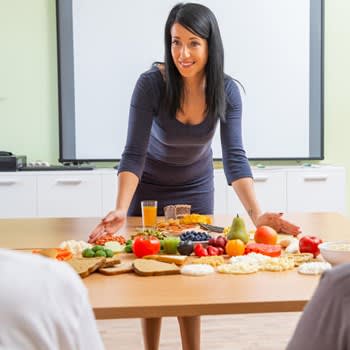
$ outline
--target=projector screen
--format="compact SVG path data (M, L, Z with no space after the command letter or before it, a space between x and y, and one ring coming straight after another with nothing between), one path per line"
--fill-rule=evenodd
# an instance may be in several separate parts
M243 105L243 140L248 158L254 160L323 159L323 0L204 0L198 2L209 7L217 17L222 36L225 52L225 72L239 81L245 89L241 91ZM56 0L59 74L60 162L111 161L120 159L124 148L127 132L129 105L134 86L140 74L149 69L154 61L163 61L164 53L163 45L164 27L169 11L179 1L167 0L131 0L127 1L103 0ZM221 144L218 129L212 143L213 158L221 159Z

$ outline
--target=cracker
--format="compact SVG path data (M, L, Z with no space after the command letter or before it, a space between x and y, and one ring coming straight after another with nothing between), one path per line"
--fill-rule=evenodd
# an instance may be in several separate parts
M307 262L311 262L313 259L313 254L309 253L287 253L283 255L283 257L292 258L296 267L300 266L301 264Z
M292 269L294 268L295 261L291 258L285 257L278 257L280 258L275 257L277 258L272 258L262 264L260 270L264 271L278 272Z
M216 267L225 263L223 256L204 256L206 257L201 257L192 261L192 264L206 264Z

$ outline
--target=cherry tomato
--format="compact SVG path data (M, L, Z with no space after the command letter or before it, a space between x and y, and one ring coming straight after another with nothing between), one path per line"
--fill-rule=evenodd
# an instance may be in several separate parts
M194 251L195 255L199 257L206 256L208 256L208 250L202 246L202 244L197 243L196 245L195 243Z

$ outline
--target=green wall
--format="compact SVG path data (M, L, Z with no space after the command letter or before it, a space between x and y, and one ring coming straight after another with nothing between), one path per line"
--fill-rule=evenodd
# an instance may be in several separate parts
M58 159L58 130L56 54L55 1L51 0L0 0L0 149L10 151L14 153L27 155L29 160L47 160L53 162Z
M26 154L29 161L42 160L57 164L58 152L57 62L55 16L55 0L0 0L0 150L9 150L17 154ZM350 90L347 85L350 79L350 0L325 0L325 159L322 163L346 166L348 181L350 177L350 158L347 151L350 147L348 134L350 130ZM350 191L347 187L347 206L350 210ZM296 162L270 162L267 164L296 164Z

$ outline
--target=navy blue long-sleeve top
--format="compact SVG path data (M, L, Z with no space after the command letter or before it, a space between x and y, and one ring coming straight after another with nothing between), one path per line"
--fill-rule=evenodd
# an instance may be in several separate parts
M177 198L174 192L180 193L177 200L184 204L187 196L190 200L202 193L212 195L213 187L212 181L213 175L212 155L211 144L217 124L211 122L211 118L207 117L200 124L194 125L185 124L168 115L161 103L165 89L165 83L161 72L157 67L153 67L148 71L142 74L137 81L131 100L127 140L120 164L118 172L127 171L132 172L140 178L140 185L132 206L139 208L138 200L156 198L165 198L164 205L173 203L167 197ZM241 121L242 104L238 86L232 78L225 76L226 109L226 122L220 121L220 130L224 170L228 184L240 178L253 176L242 144ZM198 208L197 211L213 210L209 208ZM134 214L135 210L131 210L130 214ZM191 209L196 210L195 206Z

